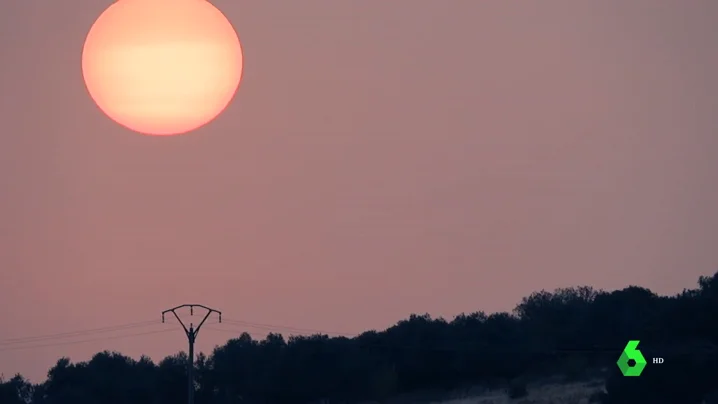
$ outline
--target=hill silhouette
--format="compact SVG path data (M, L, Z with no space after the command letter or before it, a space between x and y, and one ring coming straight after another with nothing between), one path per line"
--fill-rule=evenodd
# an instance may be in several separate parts
M599 377L605 381L605 393L594 396L592 401L610 404L673 404L714 403L718 382L718 277L717 273L711 277L699 277L698 287L672 296L658 296L646 288L631 286L619 291L608 292L581 287L536 292L521 300L512 313L482 313L462 314L449 321L424 315L413 315L384 331L368 331L354 338L319 335L286 337L272 333L262 340L256 340L246 333L218 347L209 355L200 354L196 361L196 404L287 403L384 401L405 393L422 392L446 392L471 386L504 387L517 399L526 394L527 382L553 376L567 381ZM97 354L89 361L74 363L63 357L49 370L46 382L33 385L20 375L0 382L0 404L154 404L185 403L187 398L186 353L169 356L156 364L146 357L135 360L118 353L105 351ZM623 377L615 363L628 340L640 340L639 348L649 362L641 377ZM664 358L664 364L652 364L652 358Z

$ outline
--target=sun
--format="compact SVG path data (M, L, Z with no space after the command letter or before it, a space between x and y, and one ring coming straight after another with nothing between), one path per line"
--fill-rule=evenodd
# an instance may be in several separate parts
M243 61L242 48L236 32L226 17L207 0L118 0L103 12L92 26L87 36L82 53L82 71L85 84L91 97L100 109L114 121L134 131L149 135L176 135L194 130L212 121L229 105L239 86L242 75Z

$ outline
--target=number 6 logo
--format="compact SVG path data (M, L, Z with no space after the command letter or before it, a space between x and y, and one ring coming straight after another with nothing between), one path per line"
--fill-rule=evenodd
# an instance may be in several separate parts
M645 367L647 362L641 352L637 347L640 341L638 340L630 340L627 344L617 362L619 368L624 376L640 376ZM633 360L635 363L632 367L629 363L629 360Z

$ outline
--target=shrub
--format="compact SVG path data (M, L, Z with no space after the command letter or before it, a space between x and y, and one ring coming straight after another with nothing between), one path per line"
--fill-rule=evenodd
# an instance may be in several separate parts
M514 399L520 398L524 397L528 395L528 391L526 382L522 379L514 379L509 383L508 390L508 394L509 398Z
M592 393L589 398L589 403L594 404L603 404L608 403L608 399L607 398L608 396L606 392L602 391L597 391L593 393Z

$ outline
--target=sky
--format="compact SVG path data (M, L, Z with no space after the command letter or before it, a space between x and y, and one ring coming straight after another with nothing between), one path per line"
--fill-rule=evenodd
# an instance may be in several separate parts
M718 57L718 1L633 0L510 2L458 0L332 0L212 1L237 28L244 51L244 77L235 99L215 121L189 135L153 138L133 133L105 117L93 103L83 83L80 62L85 35L110 0L0 2L0 190L0 340L158 320L162 310L184 303L201 303L223 311L224 318L281 326L352 333L387 327L415 312L450 318L461 312L511 310L524 296L541 289L585 285L613 291L634 283L666 295L696 286L697 277L718 271L717 159ZM0 345L0 374L20 372L38 383L61 355L84 361L103 348L158 359L187 348L180 325L173 323L125 331L129 334L174 327L165 333L65 345L58 339L42 340L43 347ZM207 352L233 335L208 328L199 335L197 349Z

